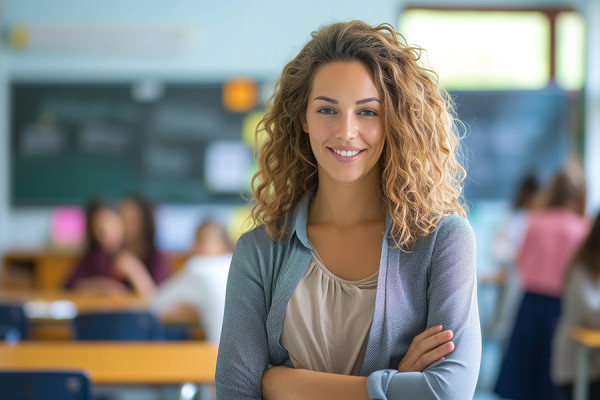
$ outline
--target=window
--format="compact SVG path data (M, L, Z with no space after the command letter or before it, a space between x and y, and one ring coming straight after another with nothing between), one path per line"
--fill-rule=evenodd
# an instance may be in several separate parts
M555 82L563 89L578 90L582 88L584 71L584 28L582 19L575 12L559 10L460 10L409 8L402 13L399 23L399 30L405 37L408 43L425 49L423 62L437 72L444 87L450 90L541 90Z

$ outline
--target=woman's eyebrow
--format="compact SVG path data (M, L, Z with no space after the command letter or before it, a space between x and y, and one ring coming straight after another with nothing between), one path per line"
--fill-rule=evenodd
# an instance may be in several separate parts
M336 100L335 99L329 98L325 96L317 96L314 100L314 101L319 100L323 100L334 104L338 104L340 103Z
M363 104L374 101L377 102L381 102L378 98L374 97L369 97L371 98L367 98L360 100L359 100L355 103L358 105Z
M358 105L363 104L374 101L377 102L381 102L378 98L374 97L370 97L360 100L356 101L357 106ZM338 104L340 103L336 100L325 96L318 96L314 98L314 101L319 100L321 100L329 102L333 104Z

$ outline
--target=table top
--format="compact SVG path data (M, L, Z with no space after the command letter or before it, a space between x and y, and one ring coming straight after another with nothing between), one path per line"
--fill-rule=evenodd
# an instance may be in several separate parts
M150 302L140 296L134 295L111 296L70 291L8 290L0 290L0 303L9 303L23 304L25 312L32 323L31 338L38 340L68 340L72 338L72 330L71 321L76 315L95 312L141 311L150 310ZM165 324L186 326L191 337L198 339L204 339L205 333L199 321L197 312L190 310L180 310L178 314L160 316L161 322Z
M571 333L572 338L578 342L590 348L600 348L600 330L593 329L581 327L575 327Z
M214 379L218 349L216 344L199 341L195 342L21 342L15 345L0 343L0 370L65 369L87 369L93 383L100 384L177 384L189 382L198 383L213 383Z
M31 318L72 319L77 313L85 313L97 311L111 311L144 310L149 308L149 301L140 296L135 295L109 296L105 295L84 293L75 291L65 291L11 290L2 290L0 293L0 302L9 303L24 303L26 314Z

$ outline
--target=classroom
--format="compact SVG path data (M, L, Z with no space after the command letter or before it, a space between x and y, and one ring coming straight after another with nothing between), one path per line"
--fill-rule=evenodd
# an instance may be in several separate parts
M130 0L0 0L0 399L22 400L75 399L98 400L319 399L600 400L600 0L345 0L289 2L274 1Z

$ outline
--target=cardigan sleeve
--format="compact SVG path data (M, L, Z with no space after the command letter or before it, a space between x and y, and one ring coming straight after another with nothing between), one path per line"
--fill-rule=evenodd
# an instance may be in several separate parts
M423 372L400 373L396 370L390 369L376 371L369 375L367 383L369 397L375 399L413 399L426 400L430 399L461 400L473 398L478 377L481 354L481 337L476 288L475 238L471 228L466 219L454 214L445 218L439 226L436 234L428 277L427 296L427 327L440 324L454 333L455 350L447 356L445 360L432 365Z
M232 258L227 285L224 320L221 334L215 379L217 398L222 399L262 399L261 392L261 381L263 372L268 368L268 345L265 325L267 310L260 266L261 256L258 252L257 247L248 245L245 241L249 238L244 234L238 241Z

